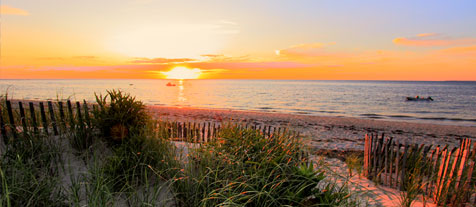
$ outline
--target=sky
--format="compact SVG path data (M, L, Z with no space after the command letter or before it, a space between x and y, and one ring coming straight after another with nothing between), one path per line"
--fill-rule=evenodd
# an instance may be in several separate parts
M280 79L349 80L476 80L476 4L475 0L370 1L332 0L203 0L199 1L183 0L168 1L160 0L88 0L74 1L52 0L1 0L1 38L0 79L127 79L156 79L167 78L168 71L176 67L199 71L201 79Z

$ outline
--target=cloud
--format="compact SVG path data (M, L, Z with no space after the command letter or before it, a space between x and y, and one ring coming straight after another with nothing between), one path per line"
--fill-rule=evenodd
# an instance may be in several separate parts
M5 5L1 5L0 8L0 13L3 15L13 15L28 16L29 14L30 13L25 10L21 9L12 7Z
M75 57L71 57L75 59L86 60L94 60L98 58L99 57L93 56L73 56Z
M197 61L196 59L186 58L147 58L137 58L134 60L130 62L135 63L143 63L156 64L160 64L177 63L181 63L188 62Z
M213 58L224 57L224 55L222 54L202 54L204 55L200 55L200 56L208 58Z
M435 33L423 33L419 34L414 37L398 37L394 39L393 38L393 43L397 45L424 47L439 46L447 46L468 45L475 44L476 42L476 38L465 38L457 39L443 38L439 35Z
M205 54L200 56L207 58L204 62L249 62L253 61L250 57L249 55L240 56L234 57L236 56L229 56L221 54Z
M438 54L448 55L459 56L469 56L476 57L476 45L472 45L474 46L460 47L454 47L441 50L438 51Z
M421 33L416 35L419 37L427 37L439 35L436 33Z
M67 59L63 57L40 57L36 59L40 60L53 61L63 61Z
M309 64L293 62L288 62L270 61L268 62L202 62L190 64L190 66L199 68L204 69L217 69L234 70L238 69L255 70L278 69L286 69L305 68L309 68L317 65L315 64Z
M281 56L319 56L324 54L324 50L323 49L329 46L337 44L335 42L331 42L329 43L314 43L302 44L294 45L288 48L275 51L276 55Z

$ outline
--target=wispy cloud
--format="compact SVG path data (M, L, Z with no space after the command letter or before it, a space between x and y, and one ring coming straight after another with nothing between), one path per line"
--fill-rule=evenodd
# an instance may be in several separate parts
M416 35L419 37L427 37L439 35L436 33L421 33Z
M434 33L422 33L412 37L398 37L392 40L395 45L414 46L429 47L434 46L450 46L467 45L476 44L476 38L465 38L455 39L442 37L441 35Z
M73 56L75 57L71 57L75 59L86 60L94 60L99 58L96 56Z
M28 16L29 14L29 12L25 10L18 8L11 7L6 5L1 5L0 8L0 13L3 15L13 15Z
M253 61L251 57L249 55L237 56L229 56L221 54L205 54L200 56L207 58L204 62L249 62Z
M472 45L474 46L460 47L456 47L448 48L441 50L438 51L438 54L447 55L457 56L461 56L476 57L476 45Z
M224 55L222 54L202 54L204 55L200 55L200 56L208 58L213 58L224 57Z
M276 55L281 56L317 56L322 55L324 51L323 49L329 46L337 44L335 42L331 42L329 43L311 43L294 45L285 49L277 50L275 51Z
M238 69L255 70L280 69L288 69L305 68L309 68L317 65L315 64L311 64L292 62L283 62L275 61L277 62L270 61L268 62L203 62L191 64L191 66L203 69L219 69L234 70Z
M130 62L135 63L139 63L158 64L162 64L177 63L181 63L188 62L197 61L196 59L186 58L137 58L133 60Z

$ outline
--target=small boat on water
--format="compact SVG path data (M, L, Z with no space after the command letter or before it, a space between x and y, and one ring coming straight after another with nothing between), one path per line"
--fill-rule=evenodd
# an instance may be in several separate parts
M434 101L430 96L426 98L417 96L415 97L406 97L406 101Z
M170 82L169 82L165 85L168 86L176 86L176 85Z

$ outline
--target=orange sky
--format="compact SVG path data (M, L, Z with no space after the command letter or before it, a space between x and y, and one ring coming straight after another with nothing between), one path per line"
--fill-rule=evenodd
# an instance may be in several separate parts
M65 4L58 0L35 1L31 0L4 0L2 7L0 79L134 78L141 79L166 78L164 72L178 66L202 70L201 79L255 79L380 80L476 80L476 17L469 8L475 5L469 1L448 5L443 1L436 1L433 6L415 5L420 11L401 5L400 13L392 13L391 6L399 6L370 1L351 9L327 1L319 2L297 1L289 5L285 1L275 4L270 1L257 2L252 1L226 2L205 1L201 4L169 2L161 3L145 0L127 0L120 4L112 1L99 2L88 0ZM454 7L455 12L441 13L443 8ZM370 11L366 4L374 6Z

